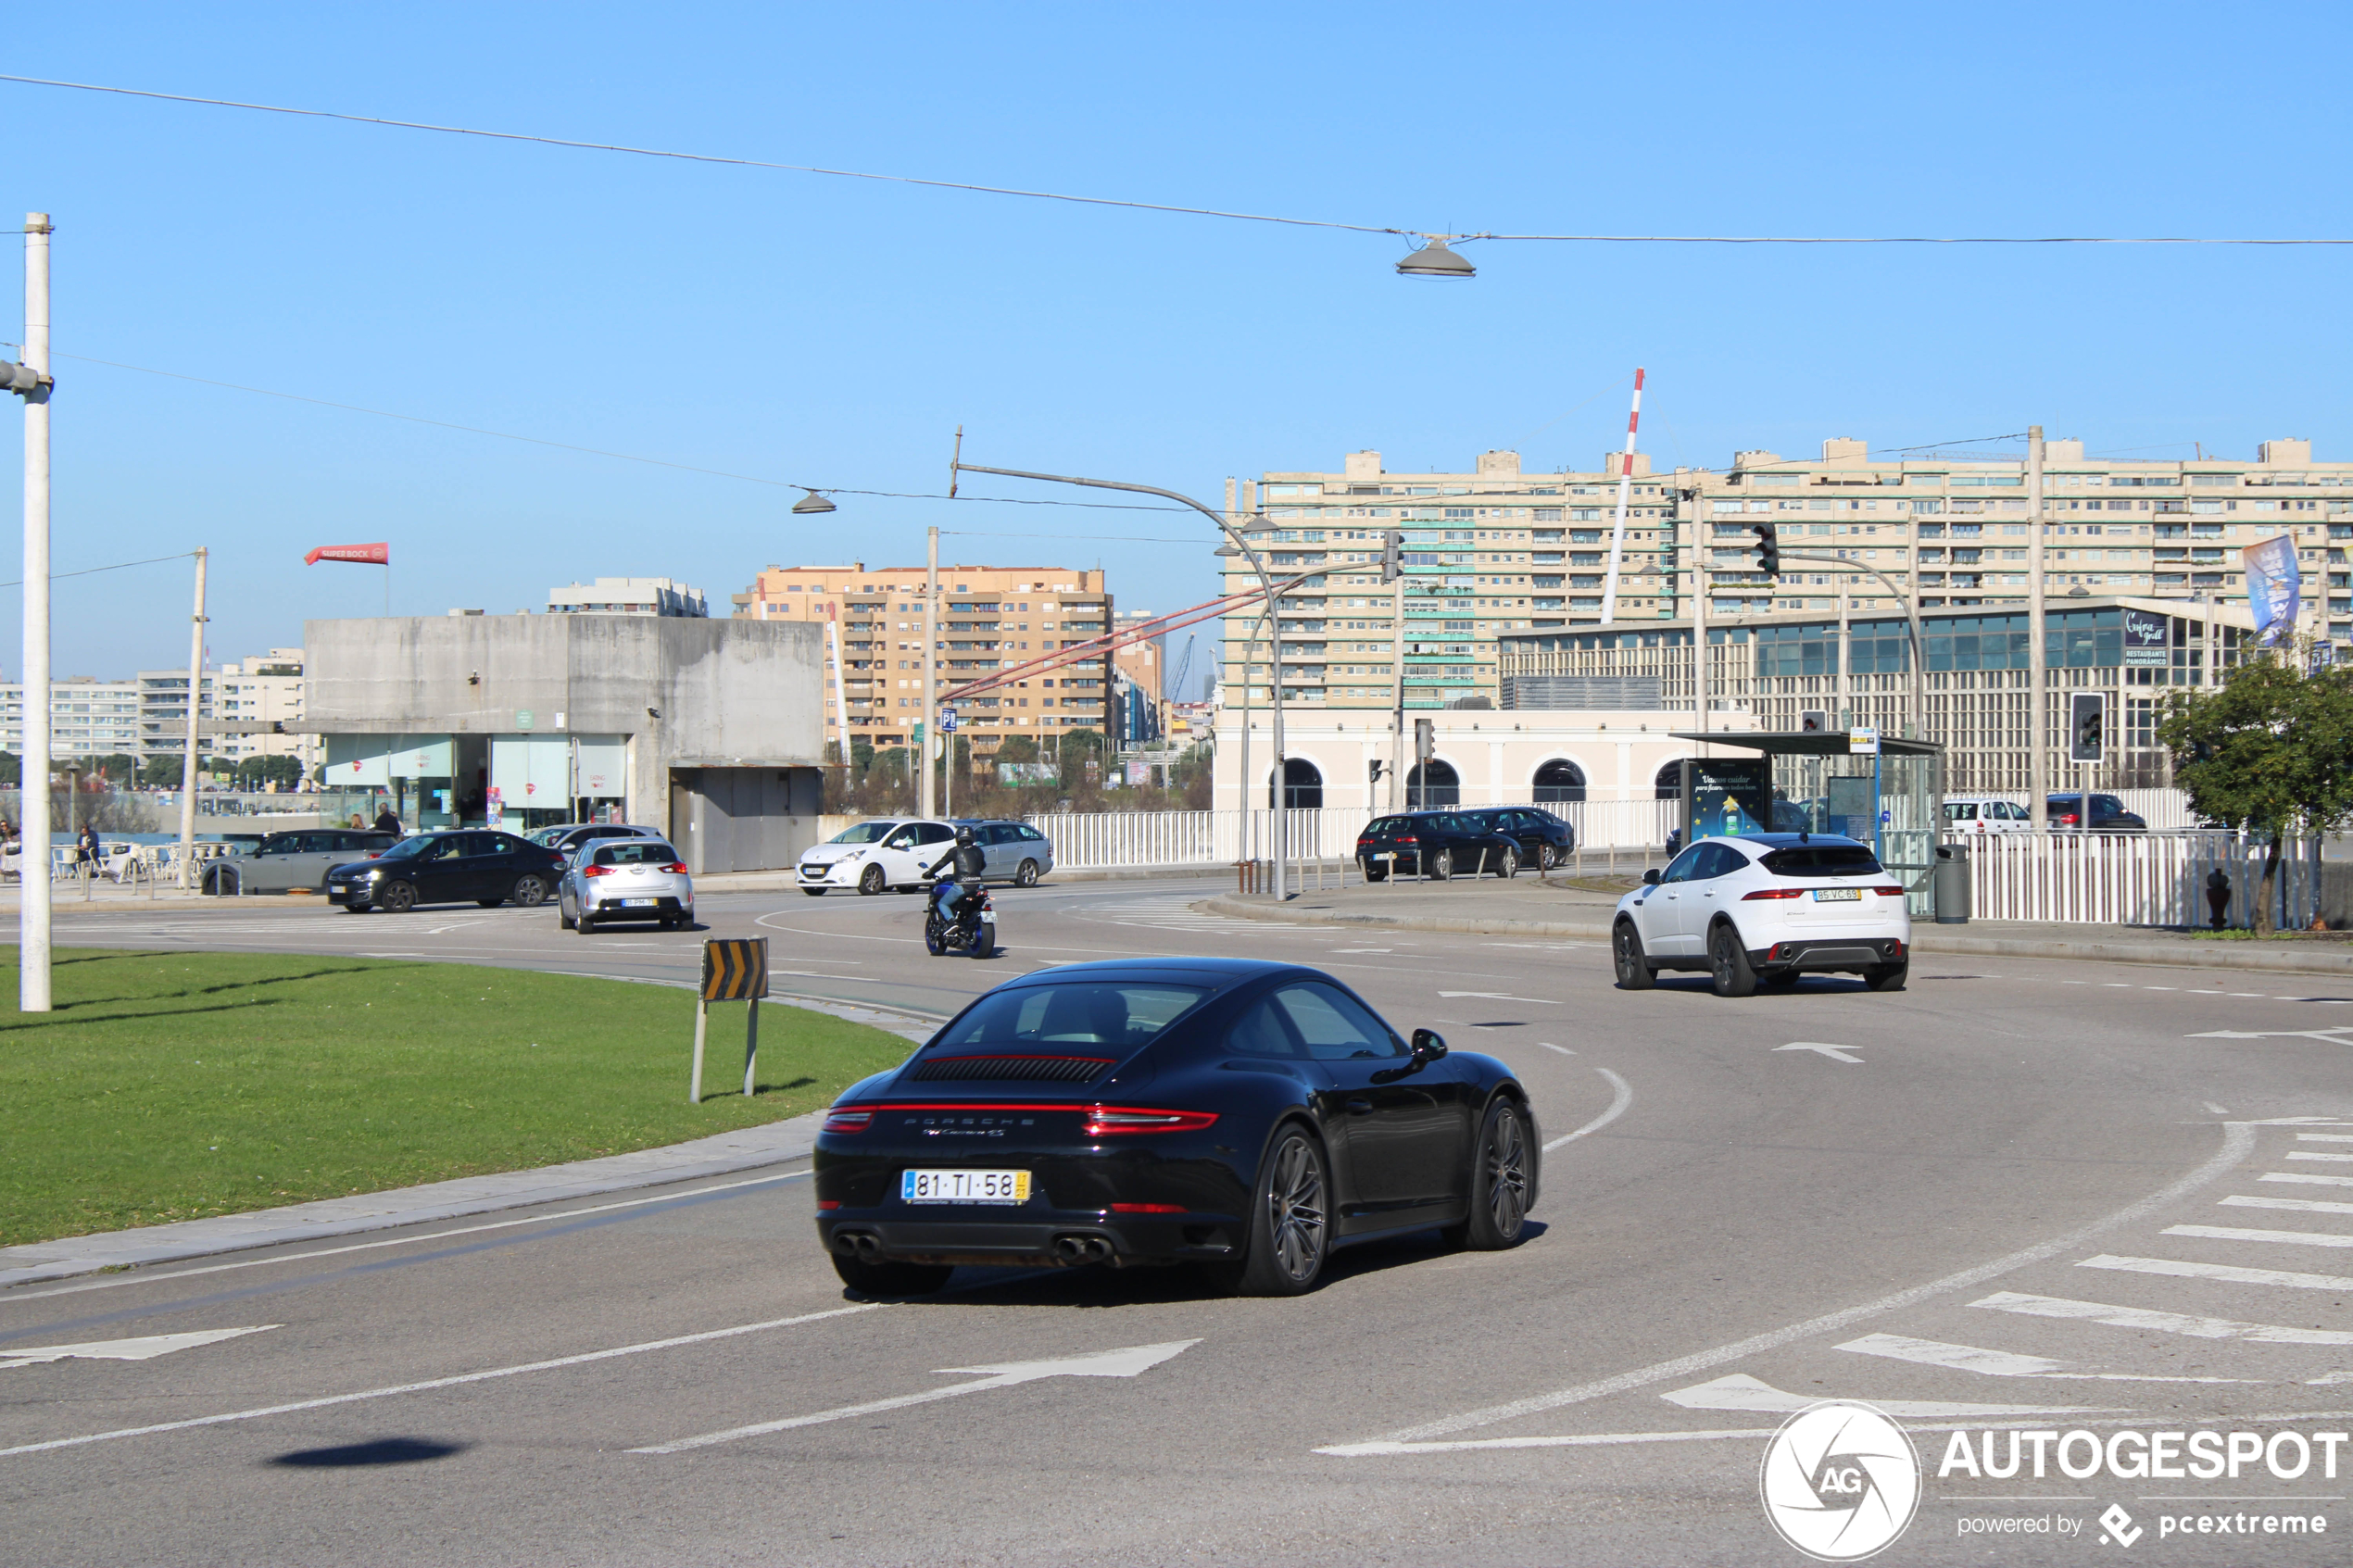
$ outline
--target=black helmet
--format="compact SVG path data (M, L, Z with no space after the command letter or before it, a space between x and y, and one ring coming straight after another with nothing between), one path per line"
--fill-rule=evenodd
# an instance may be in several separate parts
M965 845L972 844L975 838L973 827L967 825L959 825L956 830L956 840L959 845Z

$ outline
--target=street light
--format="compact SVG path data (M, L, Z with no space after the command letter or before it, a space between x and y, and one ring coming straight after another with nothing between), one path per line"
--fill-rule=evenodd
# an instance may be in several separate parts
M1264 532L1269 526L1261 521L1256 527L1237 527L1227 517L1189 496L1169 489L1138 483L961 464L960 457L951 460L951 495L954 476L964 471L1158 495L1191 508L1211 520L1227 537L1228 544L1217 547L1216 555L1244 558L1260 581L1264 607L1261 616L1271 634L1272 667L1270 682L1272 734L1275 754L1274 877L1273 892L1278 903L1285 899L1285 800L1288 782L1285 758L1282 701L1282 662L1277 585L1268 573L1264 558L1245 540L1244 533ZM1304 573L1284 582L1285 590L1303 583L1314 573ZM1249 809L1251 788L1245 769L1242 784L1245 810ZM1243 683L1246 701L1250 683L1248 653L1245 649Z
M836 504L816 491L809 490L802 498L792 505L791 511L796 514L806 515L831 513L837 509Z
M1450 249L1442 236L1428 235L1425 246L1396 262L1396 270L1400 275L1466 279L1475 276L1475 267L1466 257Z

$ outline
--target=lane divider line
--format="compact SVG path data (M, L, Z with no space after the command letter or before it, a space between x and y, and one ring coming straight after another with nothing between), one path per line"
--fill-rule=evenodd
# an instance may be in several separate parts
M1623 1077L1610 1069L1597 1067L1596 1071L1613 1085L1614 1096L1611 1106L1598 1117L1572 1132L1549 1141L1541 1147L1547 1153L1567 1143L1585 1136L1614 1122L1628 1109L1633 1097L1629 1085Z

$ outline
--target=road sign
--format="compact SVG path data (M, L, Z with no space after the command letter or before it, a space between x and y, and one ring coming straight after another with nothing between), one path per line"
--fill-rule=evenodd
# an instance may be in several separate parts
M703 1001L745 1000L764 997L767 990L767 938L713 939L704 942L700 997Z
M1877 755L1880 750L1880 739L1879 733L1875 726L1855 726L1848 729L1849 755Z
M710 1004L714 1001L745 1000L749 1002L743 1093L749 1098L754 1091L760 1000L768 993L768 945L766 937L747 939L709 939L704 944L702 979L698 999L689 1103L699 1104Z
M944 734L952 734L958 730L958 712L954 708L943 707L939 711L939 730Z

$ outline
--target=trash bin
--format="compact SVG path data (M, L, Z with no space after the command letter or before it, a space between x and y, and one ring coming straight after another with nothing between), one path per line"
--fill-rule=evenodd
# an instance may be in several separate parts
M1944 845L1936 847L1932 888L1935 923L1967 923L1969 918L1972 897L1971 869L1967 846Z

